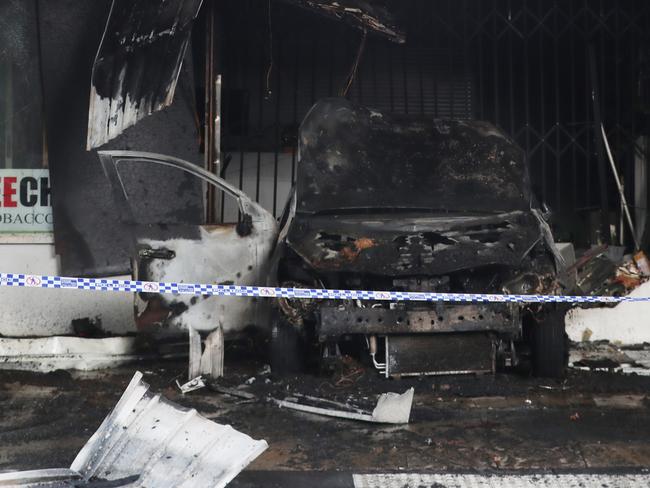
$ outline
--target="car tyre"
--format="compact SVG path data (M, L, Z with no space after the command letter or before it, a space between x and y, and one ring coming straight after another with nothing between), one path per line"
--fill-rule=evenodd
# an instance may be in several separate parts
M271 333L270 348L270 360L272 372L279 375L283 375L299 373L304 370L304 342L302 336L295 326L289 323L282 315L274 321Z
M568 363L568 342L565 330L565 325L564 316L566 312L564 307L556 306L549 310L542 312L542 316L535 324L533 330L532 344L533 368L535 375L539 377L556 378L562 378L565 376Z

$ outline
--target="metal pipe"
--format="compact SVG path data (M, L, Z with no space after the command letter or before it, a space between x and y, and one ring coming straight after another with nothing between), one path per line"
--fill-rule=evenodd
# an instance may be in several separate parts
M377 345L377 336L373 335L369 337L368 343L370 354L374 367L379 371L383 373L386 369L386 363L380 363L376 361Z
M633 241L635 246L635 250L639 250L639 245L629 209L624 192L616 167L611 150L605 131L603 124L601 122L600 127L602 136L610 164L621 200L628 225L630 229Z

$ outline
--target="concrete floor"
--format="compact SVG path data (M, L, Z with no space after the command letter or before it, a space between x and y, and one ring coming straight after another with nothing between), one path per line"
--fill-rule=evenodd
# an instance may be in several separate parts
M143 371L153 390L220 423L226 423L256 438L266 439L270 447L238 479L242 487L257 475L268 481L268 472L319 473L333 477L336 472L410 472L473 471L496 473L514 471L556 470L619 471L650 467L650 378L616 373L574 371L562 382L508 375L387 380L371 370L360 370L348 365L330 377L305 376L278 379L264 372L264 365L244 356L234 360L227 355L225 386L237 387L253 376L256 380L242 389L261 395L281 396L296 392L372 405L380 392L416 389L410 425L389 426L326 418L279 408L267 403L251 402L205 389L182 396L175 385L175 379L184 380L185 362L141 363L128 367L90 373L55 372L48 374L0 371L0 471L69 466L79 450L116 403L136 369Z

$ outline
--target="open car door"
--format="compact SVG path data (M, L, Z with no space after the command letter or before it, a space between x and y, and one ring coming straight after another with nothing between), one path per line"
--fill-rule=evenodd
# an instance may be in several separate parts
M99 151L101 164L110 183L119 215L132 231L134 264L133 268L136 279L149 281L249 285L266 285L270 258L277 239L277 224L273 216L241 191L222 179L189 162L158 154L124 151ZM134 215L124 177L135 165L167 166L192 175L223 191L226 197L236 199L241 216L238 222L215 225L167 225L163 222L144 222ZM205 333L221 328L226 337L233 336L249 327L262 327L269 322L266 318L268 303L246 297L200 296L143 293L136 296L136 321L140 329L149 329L156 326L174 330L183 329Z

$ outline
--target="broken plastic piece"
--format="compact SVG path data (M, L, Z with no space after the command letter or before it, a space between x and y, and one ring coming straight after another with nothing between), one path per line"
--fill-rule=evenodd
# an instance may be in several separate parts
M404 424L409 422L410 414L414 393L414 389L410 388L404 394L388 393L381 395L372 414L374 421L384 423Z
M197 376L199 377L194 378L182 385L176 379L176 383L183 395L190 392L203 388L206 386L202 376Z

